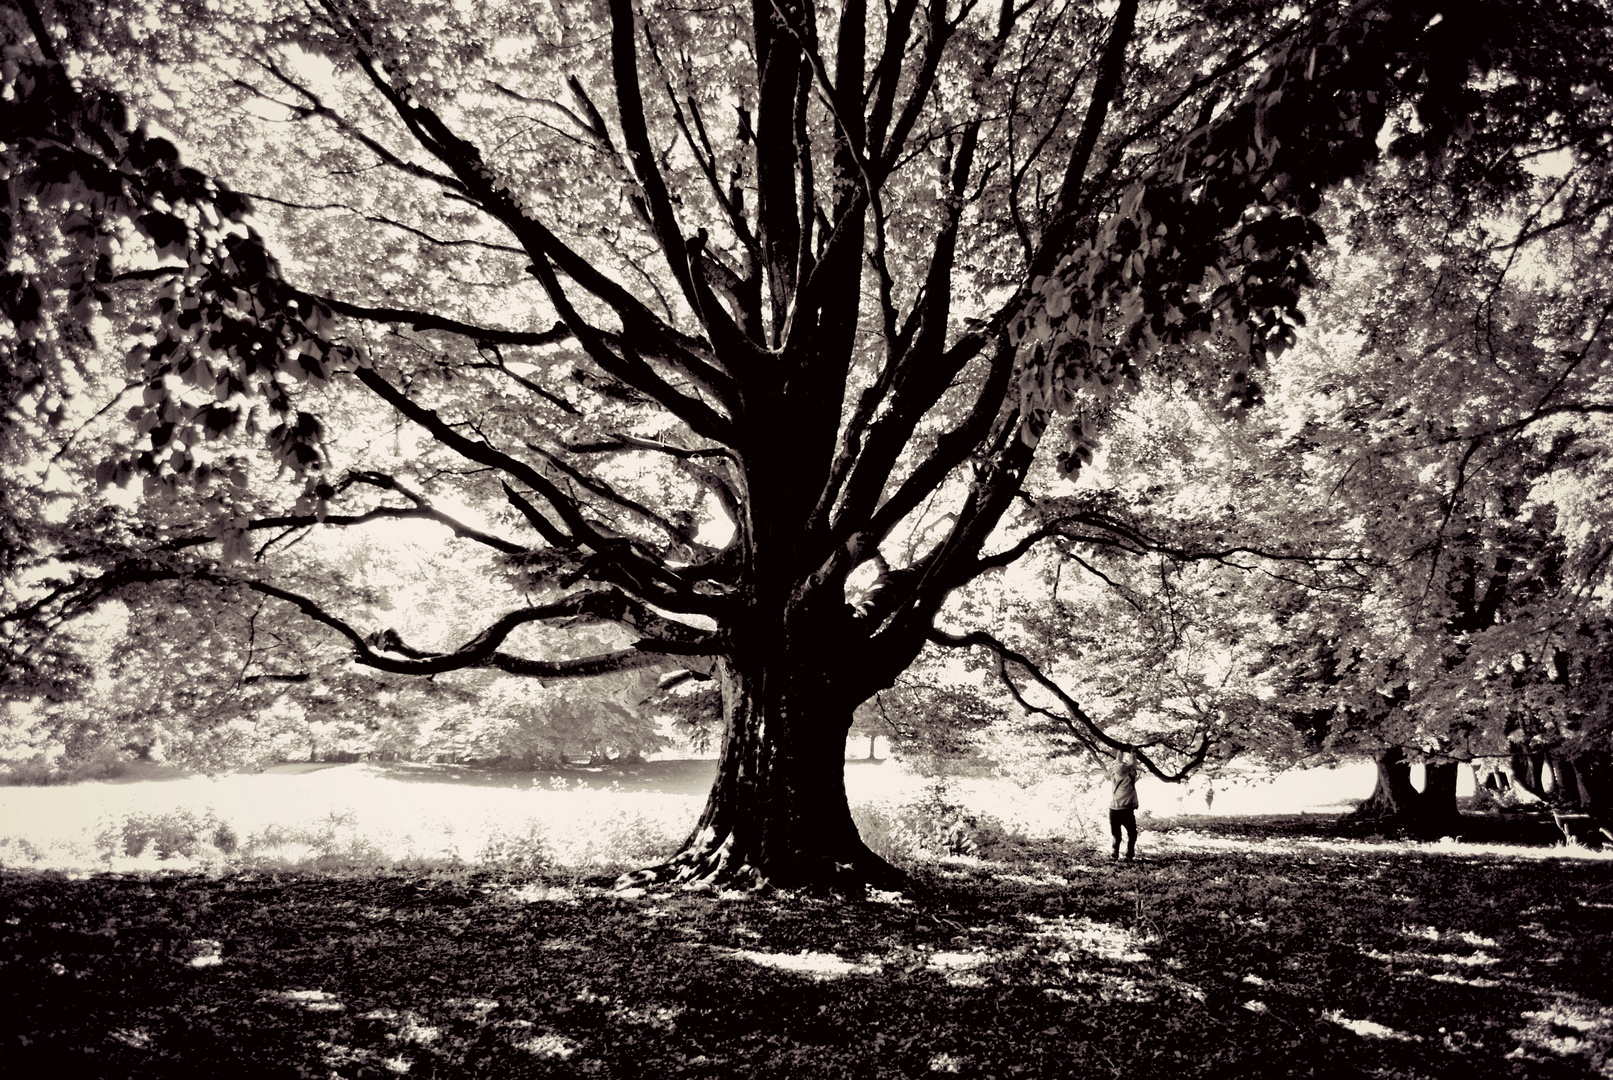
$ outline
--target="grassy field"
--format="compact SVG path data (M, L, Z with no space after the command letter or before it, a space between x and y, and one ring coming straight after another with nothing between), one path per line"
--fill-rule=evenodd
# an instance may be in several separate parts
M264 869L475 865L493 869L570 868L584 871L663 855L684 837L698 814L716 768L711 760L666 760L631 769L538 774L449 766L289 763L263 771L210 777L135 762L121 779L47 786L0 786L0 866L37 869L135 871L232 866ZM908 835L915 824L969 818L991 830L1032 838L1095 838L1106 829L1105 795L1098 775L1073 771L1024 786L994 777L952 778L942 793L896 760L847 762L846 782L853 809L866 835L900 854L925 838ZM1372 766L1366 765L1223 783L1213 803L1217 812L1336 813L1371 790ZM1145 778L1139 787L1146 815L1173 816L1207 809L1201 788L1186 792Z
M1337 814L1177 817L1148 823L1137 864L1111 864L1080 795L1022 797L1002 815L936 801L935 793L864 766L849 777L865 833L920 882L912 894L862 897L611 890L611 875L667 850L699 805L699 770L688 764L649 775L532 781L478 774L286 773L204 788L199 778L112 785L7 792L37 819L5 821L0 878L0 1076L145 1076L1058 1077L1613 1077L1613 858L1578 848L1346 840L1332 834ZM935 822L938 811L973 820L962 855Z

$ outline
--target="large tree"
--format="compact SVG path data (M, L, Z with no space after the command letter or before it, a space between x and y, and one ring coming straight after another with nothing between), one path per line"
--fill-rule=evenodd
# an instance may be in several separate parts
M1335 627L1331 651L1338 688L1354 687L1334 717L1335 736L1376 749L1381 775L1374 803L1422 832L1452 827L1457 762L1513 757L1517 779L1541 793L1533 773L1549 761L1564 779L1568 803L1593 804L1613 746L1605 663L1609 627L1607 505L1613 406L1607 347L1613 330L1613 283L1608 274L1613 177L1606 159L1549 153L1494 164L1522 175L1510 191L1483 198L1416 167L1394 170L1414 198L1392 215L1365 196L1340 202L1349 225L1351 256L1340 260L1325 304L1342 315L1332 348L1358 364L1359 378L1347 382L1312 362L1295 371L1309 398L1302 436L1316 475L1354 524L1359 543L1374 563L1369 604ZM1408 783L1408 754L1428 764L1428 785L1420 795Z
M1233 422L1169 387L1135 399L1105 445L1118 499L1137 535L1171 535L1176 549L1265 542L1309 554L1304 560L1247 565L1241 581L1229 578L1230 561L1189 560L1133 541L1130 564L1099 551L1083 553L1139 612L1157 608L1169 669L1191 662L1194 639L1207 641L1229 686L1259 696L1246 714L1265 720L1257 730L1226 725L1225 743L1371 754L1378 762L1379 785L1363 809L1425 836L1457 830L1457 766L1510 764L1516 782L1543 796L1542 770L1556 778L1553 798L1584 810L1604 801L1613 723L1608 707L1609 466L1613 464L1613 411L1610 177L1607 158L1548 153L1536 152L1484 161L1489 176L1514 174L1503 187L1484 191L1485 174L1400 161L1330 199L1322 217L1335 237L1311 311L1326 329L1269 367L1269 407ZM1126 619L1109 618L1096 635L1063 621L1038 652L1120 645ZM1090 709L1113 695L1093 682L1109 674L1066 663L1065 686ZM1114 683L1162 714L1149 678ZM1427 765L1421 791L1410 781L1413 763ZM1198 725L1182 716L1169 725L1179 734ZM1211 700L1204 689L1182 700Z
M724 730L718 779L695 831L659 877L895 880L859 840L846 805L841 762L854 707L894 680L931 641L969 642L935 627L949 596L1068 530L1107 530L1113 518L1076 500L1041 505L1090 459L1105 408L1159 369L1237 407L1259 401L1262 363L1294 342L1322 194L1370 166L1392 140L1408 154L1475 154L1566 134L1574 153L1603 153L1609 45L1604 5L1353 3L888 3L445 5L399 1L107 7L25 1L8 12L3 125L11 207L7 310L16 362L48 379L85 345L64 327L131 328L139 443L100 473L186 507L140 550L63 581L29 610L85 603L127 577L227 580L292 607L347 640L357 663L406 675L488 666L514 674L587 675L687 656L721 687ZM344 608L341 592L299 592L252 536L380 518L432 517L498 555L526 598L454 648L425 648ZM557 661L522 654L522 635L536 625L625 625L632 647ZM443 511L449 493L461 504L505 506L483 523Z

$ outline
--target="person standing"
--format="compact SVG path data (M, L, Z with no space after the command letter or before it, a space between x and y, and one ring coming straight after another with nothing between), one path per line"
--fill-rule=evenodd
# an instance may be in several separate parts
M1136 791L1137 769L1135 751L1121 750L1116 753L1116 761L1109 773L1113 786L1110 813L1110 824L1113 841L1112 859L1119 860L1123 829L1127 838L1126 859L1130 862L1134 857L1137 834L1136 813L1139 803Z

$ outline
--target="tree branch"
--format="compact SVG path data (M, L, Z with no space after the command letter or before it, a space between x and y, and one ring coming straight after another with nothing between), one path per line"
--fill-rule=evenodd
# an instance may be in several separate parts
M432 654L409 647L391 630L365 635L310 598L262 581L233 581L208 574L223 583L239 585L293 605L311 619L337 632L352 645L355 661L366 666L399 674L426 675L478 667L492 667L515 674L548 677L594 675L652 664L658 655L707 655L718 647L717 636L678 624L657 615L619 591L590 591L567 597L555 603L521 609L502 616L453 652ZM624 625L634 628L652 627L666 636L645 636L630 649L561 661L537 661L498 651L498 647L520 626L547 621L596 621Z
M448 448L463 457L498 470L537 491L561 517L570 536L560 541L560 546L574 547L581 543L595 551L602 561L593 562L589 573L603 573L604 579L631 589L651 594L645 598L668 608L708 612L712 599L696 596L681 578L664 566L645 557L643 550L626 539L604 536L583 518L576 504L535 468L494 448L486 442L470 439L394 386L372 368L358 368L355 377ZM555 530L538 525L530 513L527 519L554 543ZM513 491L506 485L505 489L514 502Z
M993 653L1000 660L997 666L1000 679L1016 699L1029 710L1062 722L1078 740L1095 752L1095 744L1100 743L1114 751L1132 751L1152 775L1166 783L1179 783L1187 779L1204 761L1213 743L1207 732L1201 732L1198 746L1188 753L1188 761L1174 771L1165 771L1137 746L1113 738L1066 692L1027 657L1010 648L988 633L980 630L957 636L932 627L929 636L930 641L949 648L981 647ZM1008 675L1006 666L1010 662L1022 669L1032 681L1054 696L1068 714L1063 716L1029 705Z

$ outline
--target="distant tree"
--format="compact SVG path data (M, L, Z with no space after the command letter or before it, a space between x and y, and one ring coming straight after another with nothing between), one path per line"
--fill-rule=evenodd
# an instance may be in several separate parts
M1374 804L1422 832L1437 831L1453 822L1457 762L1516 757L1518 781L1541 791L1529 772L1548 762L1562 778L1559 795L1575 806L1599 803L1613 745L1605 664L1613 602L1608 595L1613 464L1613 379L1607 365L1613 298L1607 207L1613 204L1613 176L1606 161L1558 150L1538 165L1531 159L1494 164L1526 175L1510 199L1492 198L1403 169L1417 197L1397 215L1384 214L1369 187L1351 204L1350 255L1339 260L1327 303L1358 336L1313 355L1325 364L1345 359L1346 372L1305 368L1312 404L1305 433L1318 481L1328 485L1376 565L1370 605L1333 643L1332 662L1342 682L1356 684L1354 699L1335 716L1335 737L1377 750L1381 780ZM1405 772L1413 759L1428 765L1425 791L1414 793Z
M1554 798L1584 809L1596 805L1613 741L1607 702L1609 480L1613 462L1613 388L1606 363L1613 284L1608 272L1609 163L1563 153L1542 164L1501 158L1488 167L1521 173L1504 192L1457 185L1472 161L1437 170L1404 161L1335 196L1322 216L1338 240L1322 267L1313 310L1329 330L1272 365L1270 407L1237 423L1220 420L1189 398L1129 411L1109 445L1153 457L1152 470L1130 457L1116 468L1138 482L1115 489L1134 515L1164 509L1138 532L1173 536L1176 548L1227 538L1308 553L1312 569L1269 561L1229 577L1226 560L1188 563L1150 583L1121 564L1104 564L1136 610L1162 606L1184 633L1218 645L1231 678L1260 692L1250 714L1286 721L1309 749L1372 755L1380 781L1364 809L1423 835L1457 828L1456 770L1462 762L1511 761L1517 783L1543 796L1542 768L1556 780ZM1226 602L1209 605L1183 587L1190 565ZM1282 742L1282 726L1265 723L1253 746ZM1419 763L1428 777L1419 791L1410 778Z
M1592 126L1607 98L1608 16L1601 3L1361 4L940 4L667 7L623 1L494 9L400 2L120 8L26 0L4 14L9 37L1 113L13 228L6 245L13 362L46 378L74 362L68 337L128 330L139 442L98 474L187 507L139 552L48 589L28 614L82 605L138 566L239 586L294 609L345 639L356 662L388 673L430 675L480 667L543 678L619 671L678 658L709 664L723 700L722 760L708 805L684 849L651 876L689 880L900 881L858 838L844 798L842 754L855 707L895 681L929 643L991 645L936 625L951 595L1065 532L1106 527L1107 517L1040 503L1092 458L1103 412L1151 374L1172 374L1237 407L1259 401L1263 364L1294 342L1323 193L1371 166L1391 139L1408 155L1536 145ZM342 593L300 593L252 538L266 531L340 526L377 518L433 518L501 556L525 599L452 647L427 647L344 607ZM522 654L520 627L607 623L631 629L633 647L554 661ZM450 490L459 503L502 508L485 528L444 512L432 498ZM392 452L376 436L392 427L410 447ZM188 148L133 122L129 105Z

